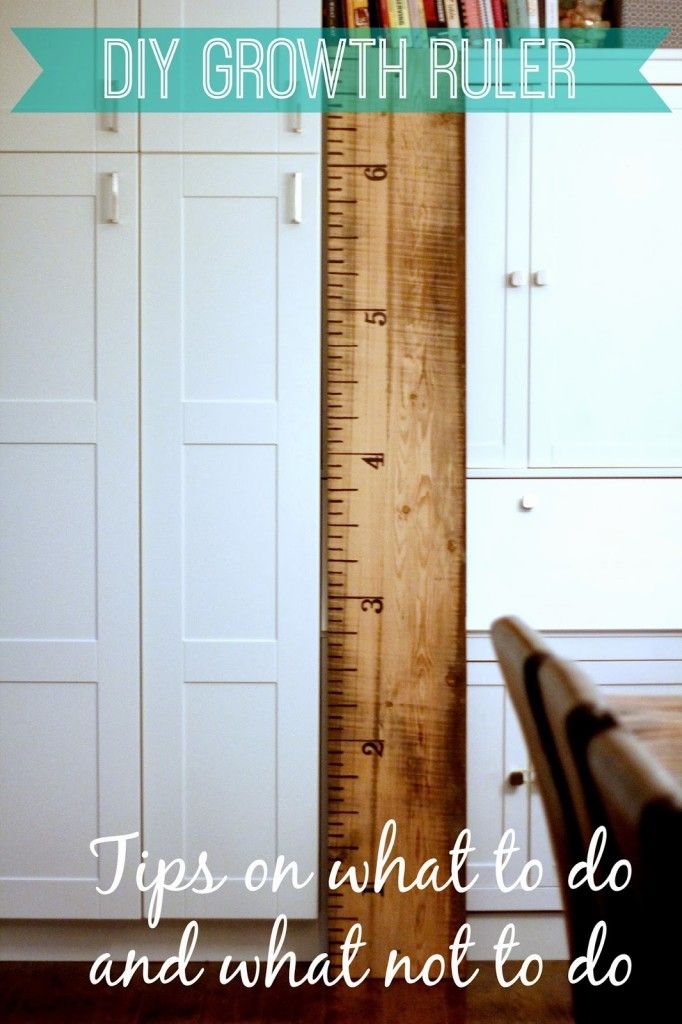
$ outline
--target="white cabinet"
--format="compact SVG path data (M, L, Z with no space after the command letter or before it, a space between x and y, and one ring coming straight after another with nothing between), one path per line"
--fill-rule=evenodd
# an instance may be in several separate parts
M240 114L210 113L181 115L173 114L143 114L141 118L141 147L146 152L303 152L312 153L320 151L320 115L299 113L294 99L292 113L265 112ZM320 25L321 9L320 0L223 0L141 0L141 23L143 27L202 28L227 29L242 28L261 29L314 28Z
M128 882L105 901L96 894L97 877L111 879L114 866L108 853L96 863L88 847L95 837L133 831L139 823L138 396L137 157L129 155L0 154L0 733L0 914L16 917L131 917L139 914L139 897ZM119 224L109 224L112 174L118 175L120 189Z
M11 0L0 9L0 816L0 916L15 918L138 918L144 910L130 869L115 895L98 896L114 877L113 844L95 861L89 847L94 838L140 832L141 841L128 843L129 867L147 849L150 860L184 858L192 875L203 850L215 877L230 877L213 899L189 893L166 901L165 917L270 918L280 910L293 918L317 917L317 887L248 894L243 875L252 860L296 860L302 881L318 867L320 575L320 118L259 115L121 116L113 122L86 115L9 115L36 70L9 29L18 25L135 26L139 3L79 2L49 5ZM266 26L319 24L319 3L299 0L277 2L145 3L141 4L144 25Z
M601 686L622 682L674 687L682 678L682 613L680 604L682 495L682 263L679 170L682 165L682 87L660 88L672 114L476 115L467 118L467 242L468 482L467 621L470 637L469 688L468 816L478 850L471 870L481 871L481 884L468 899L473 911L549 911L561 908L539 793L532 782L511 786L510 773L529 769L524 744L490 648L481 658L493 619L514 613L545 633L564 656L580 661ZM520 863L535 856L546 864L545 884L532 896L502 895L494 884L492 852L506 828L516 829ZM679 81L680 61L661 61L654 80Z
M682 307L681 274L682 207L679 201L679 168L682 164L682 87L660 90L673 110L670 114L499 115L468 118L468 221L470 226L468 259L469 467L545 471L574 468L620 472L624 468L682 468L682 356L679 341Z
M678 539L682 492L682 350L679 341L682 318L682 207L679 201L679 168L682 164L682 87L660 89L672 113L649 114L469 116L467 123L468 203L468 424L470 477L469 495L468 626L485 631L499 614L519 613L538 629L644 630L677 629L681 626L678 593L682 554Z
M101 114L60 114L12 113L13 108L38 75L39 67L13 32L12 28L99 28L110 27L130 28L138 25L138 0L71 0L67 3L47 3L43 0L4 0L0 6L0 151L69 151L128 152L137 150L137 114L121 114L117 117Z
M317 870L319 610L319 165L313 156L158 156L142 157L142 343L144 659L145 841L152 857L184 849L192 862L206 848L215 871L233 880L214 897L179 898L173 912L194 915L268 917L278 908L296 916L316 917L317 899L313 885L301 892L247 894L242 880L249 861L263 857L272 866L278 854L297 860L304 875Z

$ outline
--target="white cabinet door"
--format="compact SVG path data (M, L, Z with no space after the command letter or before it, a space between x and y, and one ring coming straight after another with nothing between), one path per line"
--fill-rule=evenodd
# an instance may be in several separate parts
M137 892L127 879L114 896L100 898L95 886L108 887L114 875L110 853L95 861L88 847L94 838L139 830L139 673L137 241L137 158L131 155L0 155L0 587L0 857L0 914L14 918L136 917L141 909ZM120 177L119 223L112 224L109 188L114 173Z
M678 630L682 624L679 580L682 576L682 547L679 536L682 519L682 479L470 480L468 487L468 629L487 631L495 617L516 613L540 630ZM523 499L532 509L522 508Z
M502 686L469 686L467 694L468 709L467 728L468 737L467 778L468 803L467 818L476 850L470 859L469 880L477 873L480 879L467 896L467 910L472 911L552 911L562 909L556 873L541 803L536 787L529 784L513 785L510 779L514 772L526 772L530 766L525 744L510 698ZM504 875L507 883L517 877L528 859L538 859L543 867L543 877L540 885L530 894L519 889L503 893L496 883L494 853L504 833L510 829L514 830L517 849Z
M528 341L528 293L530 116L518 113L467 116L467 442L469 467L523 467L527 465Z
M317 916L315 885L300 891L246 893L242 879L249 862L264 858L271 868L278 853L298 861L302 874L317 870L319 691L319 412L320 400L318 159L308 156L175 156L142 157L143 591L144 655L145 844L152 857L184 856L192 864L204 849L215 873L231 879L213 898L186 893L167 903L166 914L211 917L268 917L278 908L297 917Z
M321 118L319 114L235 113L191 113L186 115L170 114L143 114L141 118L141 146L144 152L318 152L320 148ZM141 0L141 22L143 27L235 29L319 28L321 23L321 7L318 0L223 0Z
M71 0L67 3L47 3L43 0L4 0L0 6L0 151L136 151L138 114L122 114L116 118L94 114L23 114L11 112L38 74L39 68L29 53L12 32L12 28L86 28L113 27L132 28L138 25L138 5L136 0Z
M672 114L534 116L532 131L532 212L531 273L544 273L543 284L532 286L530 314L531 343L530 464L537 467L682 467L682 348L679 341L682 318L682 204L680 200L680 174L682 167L682 87L663 90L665 100L676 108Z

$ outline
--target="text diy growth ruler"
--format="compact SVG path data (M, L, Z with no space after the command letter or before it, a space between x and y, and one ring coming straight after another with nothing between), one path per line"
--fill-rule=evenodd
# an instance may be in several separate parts
M430 856L449 866L448 850L464 822L464 488L464 243L463 120L460 116L330 114L326 125L326 438L328 855L349 865L372 864L381 828L389 818L397 822L396 854L403 854L412 873ZM328 895L329 942L335 964L339 962L338 946L354 922L361 923L366 946L353 968L382 976L390 950L397 947L419 966L432 952L446 954L465 913L453 892L400 894L390 882L381 893L355 894L348 885Z

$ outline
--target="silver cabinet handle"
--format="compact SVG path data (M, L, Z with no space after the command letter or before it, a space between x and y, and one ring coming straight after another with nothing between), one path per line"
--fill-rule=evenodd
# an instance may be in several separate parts
M119 133L120 129L119 112L117 107L115 107L107 114L107 122L105 126L105 130L112 133Z
M119 110L118 101L113 100L111 109L106 113L105 117L104 130L113 133L119 133L120 129ZM120 83L116 80L111 83L114 89L120 89Z
M120 220L120 190L119 173L113 172L108 175L109 191L109 207L108 211L107 222L111 224L119 224Z
M293 224L301 224L303 220L303 176L301 172L297 172L292 175L292 212L291 219Z
M302 110L300 104L298 104L291 116L291 132L298 134L302 134L303 130Z
M508 283L510 287L517 288L522 288L525 282L524 274L519 270L508 273Z
M549 276L546 270L538 270L533 274L533 279L535 286L540 287L545 287L549 285Z

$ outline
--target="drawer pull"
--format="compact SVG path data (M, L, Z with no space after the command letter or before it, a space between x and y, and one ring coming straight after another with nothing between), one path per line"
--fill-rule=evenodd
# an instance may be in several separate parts
M301 172L296 172L291 176L292 180L292 200L291 223L299 225L303 223L303 176Z
M116 171L108 175L109 195L108 201L109 209L107 220L108 224L119 224L120 220L120 190L119 175Z
M531 493L523 495L520 502L521 508L525 511L530 511L536 508L538 504L538 498L536 494Z
M517 788L527 784L531 784L535 779L535 772L531 769L526 769L522 770L515 770L510 773L508 777L508 782L510 786Z
M302 134L303 130L302 109L301 104L297 104L295 110L292 112L291 117L290 127L291 132L298 134Z

